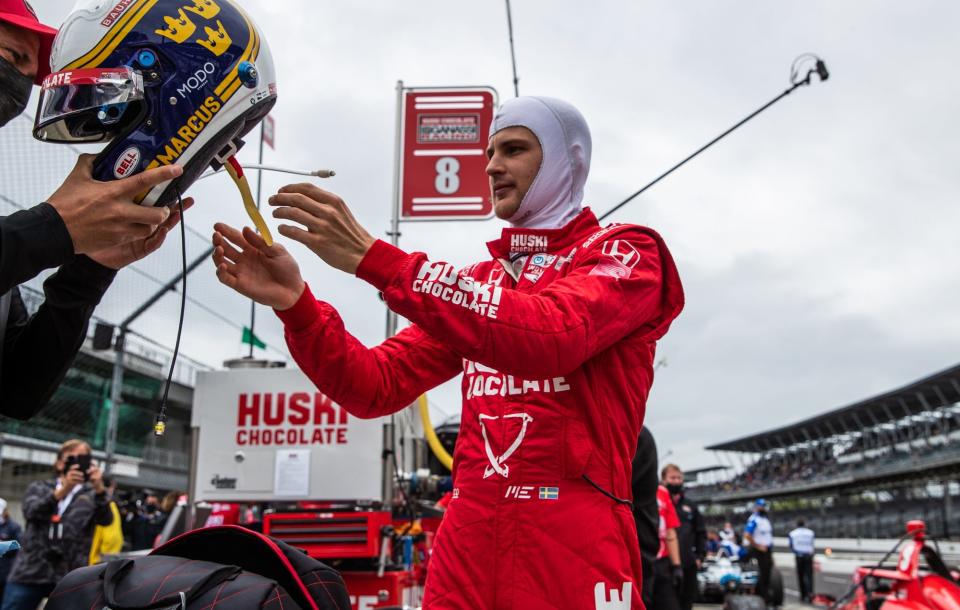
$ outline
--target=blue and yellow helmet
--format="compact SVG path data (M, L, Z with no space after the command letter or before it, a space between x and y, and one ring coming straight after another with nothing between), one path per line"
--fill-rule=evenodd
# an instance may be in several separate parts
M179 164L185 169L178 179L157 186L143 196L142 205L169 205L212 163L230 156L245 135L269 112L276 100L276 81L272 57L258 27L233 0L82 0L61 26L51 53L51 74L43 80L33 136L43 141L81 143L108 142L95 161L94 177L100 180L119 179L158 165Z

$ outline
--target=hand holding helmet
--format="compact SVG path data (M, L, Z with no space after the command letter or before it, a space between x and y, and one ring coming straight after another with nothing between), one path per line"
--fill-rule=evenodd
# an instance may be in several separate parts
M43 80L33 136L46 142L107 143L85 173L95 181L126 181L132 176L141 176L143 189L124 191L129 200L146 207L175 205L180 195L209 167L220 168L234 156L242 144L241 138L269 112L276 99L276 82L270 50L252 19L232 0L159 0L113 3L96 0L80 0L57 34L49 61L53 72ZM151 235L163 219L149 223L152 229L137 228L139 239ZM156 168L178 166L176 173L156 173ZM130 259L128 255L111 257L116 261Z
M101 182L92 178L94 155L81 155L74 169L63 184L48 200L61 216L73 241L75 254L93 253L137 240L143 240L151 236L171 215L168 208L152 208L133 205L135 197L156 185L179 176L183 169L177 166L163 167L120 180L109 182Z

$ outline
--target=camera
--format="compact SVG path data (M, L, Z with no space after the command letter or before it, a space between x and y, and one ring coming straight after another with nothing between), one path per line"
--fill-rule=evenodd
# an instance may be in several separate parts
M67 456L64 462L64 475L75 465L78 466L81 473L83 473L84 481L89 481L89 473L87 472L91 466L91 455L87 454L83 454L79 455L73 455Z

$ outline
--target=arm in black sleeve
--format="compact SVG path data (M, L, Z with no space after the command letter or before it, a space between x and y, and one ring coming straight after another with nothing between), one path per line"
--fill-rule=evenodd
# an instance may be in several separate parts
M86 336L87 326L93 311L115 276L116 272L97 263L85 256L79 255L63 266L44 283L45 300L35 315L28 317L18 291L14 293L4 343L3 369L0 380L0 414L21 419L29 419L46 404L64 378Z
M110 507L110 500L106 493L95 493L94 496L95 509L94 518L95 525L107 526L111 525L113 518L113 512Z
M707 534L704 520L698 508L694 505L694 542L696 557L702 561L706 557L707 547Z
M71 261L74 257L73 243L65 224L57 211L49 203L42 203L34 207L0 218L0 294L4 294L16 286L33 278L43 270L58 267Z

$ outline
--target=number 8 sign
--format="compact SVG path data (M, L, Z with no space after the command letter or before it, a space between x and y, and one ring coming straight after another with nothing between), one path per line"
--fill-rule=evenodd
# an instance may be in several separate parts
M470 88L404 89L402 107L400 178L401 218L405 220L422 220L484 219L492 217L493 209L489 199L489 187L486 172L486 150L490 126L497 103L496 90L486 87Z

